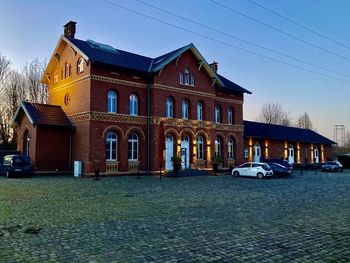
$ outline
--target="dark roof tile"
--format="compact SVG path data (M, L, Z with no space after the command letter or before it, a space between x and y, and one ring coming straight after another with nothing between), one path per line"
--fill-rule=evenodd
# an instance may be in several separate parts
M244 136L246 137L263 138L261 139L279 140L288 141L309 143L332 144L336 144L335 142L319 134L312 130L286 126L270 124L250 121L244 121Z
M22 102L21 106L28 116L28 118L32 121L33 125L44 125L62 127L67 127L71 128L74 127L60 106L57 106L45 104Z

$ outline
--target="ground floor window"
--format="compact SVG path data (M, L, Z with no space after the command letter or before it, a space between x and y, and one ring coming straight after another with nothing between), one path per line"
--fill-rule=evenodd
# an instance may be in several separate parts
M117 159L117 136L115 132L108 132L106 139L106 160L109 161L116 161Z
M138 137L136 133L131 133L128 138L128 159L131 160L138 160Z
M229 138L228 143L228 159L231 160L234 158L234 142L232 138Z
M203 137L199 136L197 138L197 159L199 160L203 160L204 158L204 146Z
M216 137L215 140L215 155L216 157L221 156L221 141L219 137Z

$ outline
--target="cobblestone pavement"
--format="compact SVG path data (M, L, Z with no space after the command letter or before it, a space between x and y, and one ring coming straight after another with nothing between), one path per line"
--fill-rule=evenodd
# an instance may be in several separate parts
M21 179L7 179L0 176L0 262L180 262L350 262L350 172L338 173L319 173L309 172L302 175L297 172L290 178L263 180L225 176L216 176L177 178L162 178L132 177L104 178L99 181L88 179L65 177L37 177Z

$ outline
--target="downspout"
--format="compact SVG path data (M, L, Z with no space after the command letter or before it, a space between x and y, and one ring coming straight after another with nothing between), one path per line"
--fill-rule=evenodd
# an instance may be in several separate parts
M69 157L68 170L68 174L69 176L71 175L71 171L72 155L72 134L73 130L72 128L69 136Z
M147 76L147 172L148 176L150 176L151 162L151 150L150 146L151 130L151 88L151 75L150 72Z

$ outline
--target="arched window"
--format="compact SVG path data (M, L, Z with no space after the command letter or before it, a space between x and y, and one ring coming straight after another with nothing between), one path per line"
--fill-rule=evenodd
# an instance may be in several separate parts
M228 143L228 159L230 160L234 159L234 140L231 138L229 138Z
M216 137L215 140L215 154L216 158L218 156L222 156L221 147L221 139L218 137Z
M79 58L78 62L77 63L77 72L78 74L83 72L84 70L84 60L83 58Z
M202 136L198 136L197 139L197 159L200 160L204 160L204 141Z
M182 118L184 119L188 119L188 102L187 100L183 100L182 103Z
M117 159L117 135L115 132L109 131L106 137L106 160L109 161L116 161Z
M23 155L25 155L29 156L30 142L30 134L28 130L25 130L23 138Z
M233 112L231 108L229 108L228 111L228 124L231 125L233 124Z
M131 94L129 100L130 115L137 116L138 114L138 99L136 95L135 94Z
M108 93L108 99L107 97L108 102L107 103L108 113L116 113L117 111L117 99L116 92L112 90L111 89Z
M195 78L194 74L191 74L190 78L190 82L191 86L195 86Z
M128 138L128 160L138 160L138 137L136 133L131 133Z
M220 123L221 121L221 110L219 106L215 106L214 115L214 120L216 123Z
M188 68L186 66L185 71L185 84L188 85L190 84L190 72Z
M166 100L166 117L173 118L174 114L173 116L173 101L169 96Z
M180 72L179 75L179 80L180 84L184 84L184 76L182 72Z
M197 120L203 120L203 104L201 102L197 102Z

